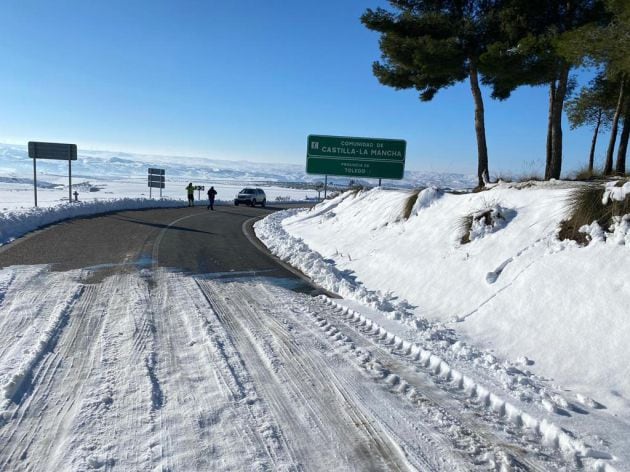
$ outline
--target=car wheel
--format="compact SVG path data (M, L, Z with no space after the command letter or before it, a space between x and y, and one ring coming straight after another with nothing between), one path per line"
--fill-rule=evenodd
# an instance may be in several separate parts
M252 199L250 204L253 208L256 204L256 199L254 199L256 198Z
M262 203L261 201L261 207L265 207L266 205L266 199L263 199Z
M237 201L234 202L236 207L237 206L239 205L239 202Z

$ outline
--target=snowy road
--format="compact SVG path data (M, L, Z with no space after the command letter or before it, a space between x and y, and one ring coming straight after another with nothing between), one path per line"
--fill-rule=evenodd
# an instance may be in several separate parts
M513 423L506 410L494 414L436 370L416 350L371 323L355 311L340 307L325 297L305 294L303 280L287 277L236 272L230 278L223 272L196 274L159 267L164 249L180 243L180 252L198 247L190 238L209 238L192 214L152 228L153 262L148 268L121 264L105 277L95 279L91 268L52 272L48 266L22 265L0 269L0 470L127 470L189 471L194 470L409 470L436 471L502 470L575 470L590 465L581 458L560 453L558 439L545 440L544 430Z
M402 353L380 342L348 321L342 311L320 298L289 291L290 280L254 279L220 280L161 271L113 276L98 284L82 284L81 271L51 273L41 267L23 267L2 270L3 300L0 309L0 379L5 388L0 435L0 470L489 470L510 466L514 470L553 470L557 464L544 449L490 429L474 408L446 394Z

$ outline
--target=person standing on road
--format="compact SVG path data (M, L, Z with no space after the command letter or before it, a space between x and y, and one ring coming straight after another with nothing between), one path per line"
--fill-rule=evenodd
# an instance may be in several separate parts
M211 186L207 193L208 195L208 199L209 203L207 208L211 210L214 210L214 205L215 197L217 193L213 186Z
M188 183L190 184L186 187L188 199L188 206L193 208L194 204L194 192L195 188L192 183Z

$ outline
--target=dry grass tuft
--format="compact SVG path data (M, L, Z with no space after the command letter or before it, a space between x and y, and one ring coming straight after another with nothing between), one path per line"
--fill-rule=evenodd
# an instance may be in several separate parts
M459 234L461 234L460 243L462 244L466 244L471 242L470 238L470 234L472 229L473 219L473 214L467 215L462 217L459 222L458 227Z
M589 181L602 179L604 178L603 173L600 169L589 170L587 166L577 170L575 174L574 180L581 181Z
M597 222L604 230L612 224L614 216L622 216L630 213L630 196L623 201L617 201L611 200L605 206L602 202L605 189L603 185L599 184L589 184L576 189L569 197L568 203L570 211L570 215L569 219L562 221L560 225L559 240L571 239L582 245L588 244L589 240L589 236L579 231L581 227ZM614 185L621 186L627 181L621 180Z
M373 187L366 186L361 184L353 183L347 191L352 195L356 197L360 192L369 190Z
M533 173L531 174L524 174L519 176L518 178L518 182L544 182L544 178L539 174Z
M514 177L510 174L497 174L495 177L495 182L500 183L498 182L510 183L514 182Z
M412 210L418 198L418 196L421 190L419 189L414 189L407 199L406 199L403 207L402 216L403 220L407 220L411 215Z

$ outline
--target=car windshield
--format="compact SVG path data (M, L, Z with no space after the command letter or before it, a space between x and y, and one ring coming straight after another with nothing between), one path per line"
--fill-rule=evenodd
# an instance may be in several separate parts
M245 194L252 194L256 192L252 189L245 189L240 192L240 193Z

